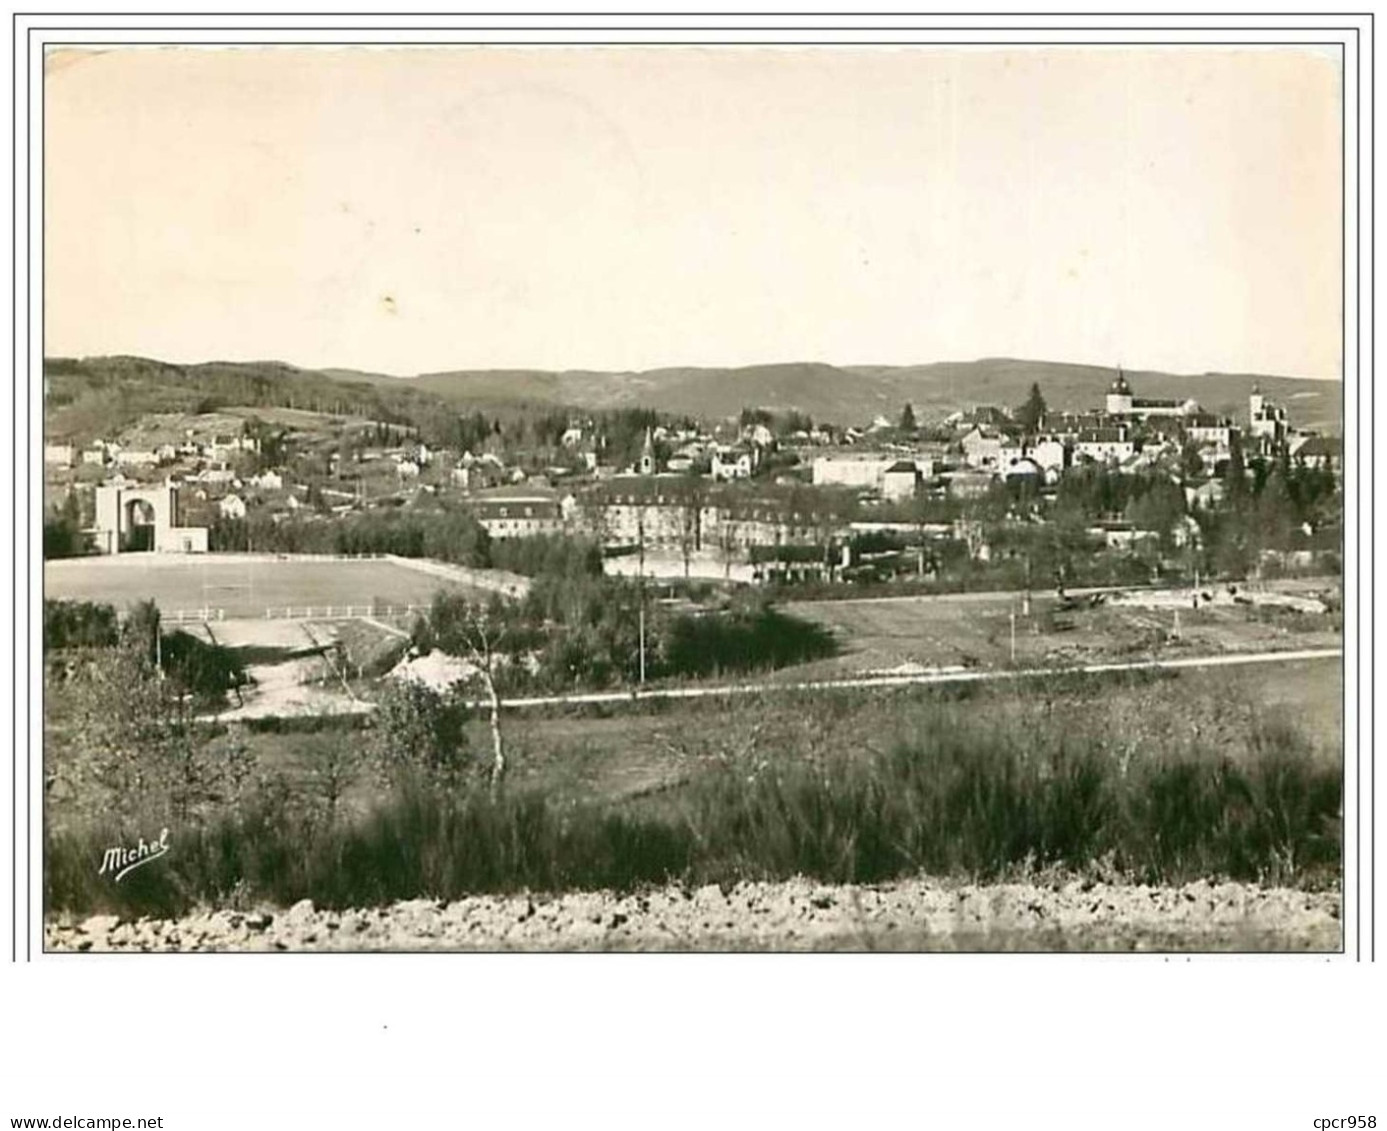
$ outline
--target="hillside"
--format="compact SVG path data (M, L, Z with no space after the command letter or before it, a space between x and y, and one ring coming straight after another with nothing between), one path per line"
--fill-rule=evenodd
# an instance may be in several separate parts
M862 424L879 414L894 419L908 401L924 421L978 404L1019 405L1036 382L1051 408L1074 410L1099 406L1114 373L1110 368L1001 358L907 366L836 366L806 362L731 368L665 368L639 372L484 370L441 372L406 378L341 369L305 370L274 362L173 365L137 357L46 360L48 437L84 441L128 425L144 413L204 410L231 405L279 406L402 422L460 411L505 415L561 406L590 409L638 407L708 419L731 417L745 407L798 410L826 423ZM1211 411L1246 419L1248 393L1256 382L1269 397L1289 407L1295 425L1337 434L1341 431L1342 383L1244 374L1177 375L1142 371L1127 371L1138 396L1194 398Z
M1018 405L1023 402L1032 383L1038 383L1051 408L1074 410L1099 406L1114 374L1111 368L1001 358L900 367L886 366L836 367L819 363L793 363L733 368L667 368L638 372L463 371L422 375L411 382L421 388L451 399L503 396L593 408L640 406L676 414L727 418L746 406L798 410L822 421L844 424L866 422L879 413L894 419L908 400L924 420L978 404ZM1255 382L1272 399L1288 405L1296 425L1338 433L1341 429L1341 383L1257 375L1229 374L1178 375L1141 371L1127 371L1139 396L1194 398L1211 411L1245 419L1248 395Z

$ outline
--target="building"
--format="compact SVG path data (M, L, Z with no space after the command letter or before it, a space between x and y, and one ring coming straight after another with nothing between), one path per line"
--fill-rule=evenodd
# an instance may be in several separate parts
M230 494L218 501L218 510L222 518L235 520L244 519L247 513L247 508L245 503L238 495Z
M1320 436L1311 436L1294 448L1291 454L1309 468L1334 470L1342 465L1342 440Z
M880 491L886 470L899 461L899 456L877 452L844 452L817 456L811 465L812 483L816 486L839 486Z
M49 444L44 446L44 464L62 467L72 467L75 461L75 452L73 446L69 444Z
M562 533L565 529L564 502L556 493L527 490L521 491L502 489L494 493L472 499L469 510L492 539L500 540Z
M206 553L208 548L207 528L180 526L181 511L178 488L168 482L154 486L141 486L120 482L100 485L96 488L95 523L90 532L97 553L108 554L149 551L163 553Z
M750 478L753 473L755 462L753 450L743 447L731 447L720 450L714 450L711 462L711 477L717 481L727 481ZM691 459L688 466L692 466Z
M1287 439L1290 431L1289 415L1285 408L1266 399L1258 386L1254 384L1249 400L1249 434L1258 446L1268 448L1275 446Z
M1047 472L1062 472L1069 463L1069 453L1065 444L1057 438L1047 437L1037 441L1031 449L1030 456L1040 468Z
M975 427L963 436L960 442L962 447L964 462L971 468L986 470L995 470L1000 466L1005 439L999 434L988 432L981 427Z
M653 437L651 429L647 428L641 454L638 463L638 473L643 476L653 476L658 469Z
M920 469L914 461L902 459L889 466L882 474L880 491L883 497L889 501L900 501L913 498L918 490L922 479Z
M1199 405L1193 400L1137 398L1120 368L1106 396L1105 407L1108 416L1142 420L1153 417L1186 417L1199 412Z
M1189 417L1186 423L1186 436L1198 445L1211 444L1229 447L1234 430L1231 421L1212 414L1200 412Z
M1135 445L1128 435L1125 427L1118 426L1090 430L1079 435L1074 445L1074 453L1077 458L1096 462L1125 461L1135 453Z

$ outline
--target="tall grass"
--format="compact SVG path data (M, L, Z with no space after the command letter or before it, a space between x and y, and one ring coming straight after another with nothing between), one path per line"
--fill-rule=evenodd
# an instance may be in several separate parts
M426 781L405 781L359 818L333 820L282 791L262 793L232 813L171 834L172 852L115 884L94 873L104 850L160 831L109 826L55 834L47 842L47 909L168 915L198 904L288 904L305 897L322 906L364 906L417 897L450 899L474 893L615 888L809 876L831 882L877 882L920 873L987 880L1047 868L1164 884L1211 877L1312 886L1337 883L1341 856L1339 768L1316 759L1301 733L1277 719L1253 721L1240 751L1216 753L1158 732L1135 751L1100 724L1043 712L1012 714L973 702L943 700L912 717L911 731L880 751L826 755L822 748L738 753L707 765L676 790L641 801L562 804L538 792L514 791L493 800L480 790L448 791Z

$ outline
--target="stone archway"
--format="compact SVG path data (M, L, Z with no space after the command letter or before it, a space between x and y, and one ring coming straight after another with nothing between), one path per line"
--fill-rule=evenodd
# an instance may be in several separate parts
M154 550L158 542L159 516L155 507L150 500L138 496L124 501L122 529L122 552L145 552Z

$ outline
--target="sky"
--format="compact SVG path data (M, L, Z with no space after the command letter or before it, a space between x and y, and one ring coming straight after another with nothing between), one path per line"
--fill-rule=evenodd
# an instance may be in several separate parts
M126 49L49 56L45 84L45 352L49 357L128 353L174 361L265 360L403 374L467 368L613 369L815 361L839 364L910 364L1004 356L1198 373L1216 371L1341 378L1340 69L1336 57L1300 49L899 49L790 48Z

